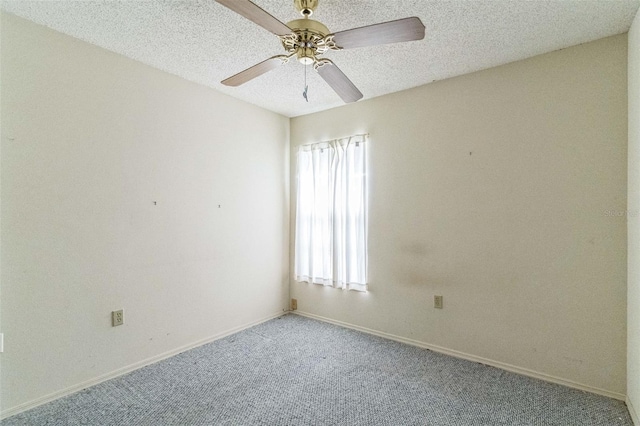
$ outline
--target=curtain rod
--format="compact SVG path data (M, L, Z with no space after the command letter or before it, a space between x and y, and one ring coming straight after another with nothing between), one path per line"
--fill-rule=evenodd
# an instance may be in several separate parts
M302 144L303 145L313 145L317 144L328 143L336 140L345 139L358 136L364 136L368 137L370 133L360 133L362 134L357 134L336 138L334 138L329 140L325 140L317 142L310 142Z

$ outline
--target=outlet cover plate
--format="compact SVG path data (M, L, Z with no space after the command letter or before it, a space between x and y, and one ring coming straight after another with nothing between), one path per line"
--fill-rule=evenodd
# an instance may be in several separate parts
M122 309L114 311L112 311L112 325L113 327L123 325L124 321L124 313Z
M434 308L441 309L443 308L443 296L437 295L435 296L434 297Z

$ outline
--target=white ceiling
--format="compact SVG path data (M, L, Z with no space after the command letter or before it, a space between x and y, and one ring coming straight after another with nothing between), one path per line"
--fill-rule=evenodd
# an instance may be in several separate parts
M417 15L426 26L426 38L420 41L333 52L326 54L358 87L367 99L502 64L628 31L640 0L459 0L455 1L407 0L321 0L313 18L323 22L332 32ZM309 103L303 99L304 66L294 61L237 88L222 86L220 81L269 57L284 53L276 36L211 0L170 1L166 0L112 0L20 1L2 0L1 9L22 17L235 97L290 117L311 113L343 105L342 101L312 69L308 67ZM252 0L284 23L300 17L291 0Z

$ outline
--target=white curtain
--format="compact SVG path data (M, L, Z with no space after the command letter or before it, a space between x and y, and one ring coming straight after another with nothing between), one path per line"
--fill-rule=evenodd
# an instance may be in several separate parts
M294 273L297 281L313 283L360 291L367 291L367 135L360 135L342 139L299 147L297 155L297 196Z

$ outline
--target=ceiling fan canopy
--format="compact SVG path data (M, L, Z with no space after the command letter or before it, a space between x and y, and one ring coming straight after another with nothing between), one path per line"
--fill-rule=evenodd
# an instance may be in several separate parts
M348 49L424 39L425 28L419 18L411 17L332 33L323 23L309 18L318 6L318 0L294 0L294 5L303 18L290 21L286 25L249 0L215 0L219 3L273 33L280 39L286 54L274 56L222 81L223 85L238 86L251 80L288 62L294 55L301 64L312 65L317 72L342 99L346 103L355 102L364 96L345 74L330 59L318 57L329 51Z
M307 18L312 15L316 8L318 4L318 0L294 0L294 5L299 12L300 12L303 17Z

